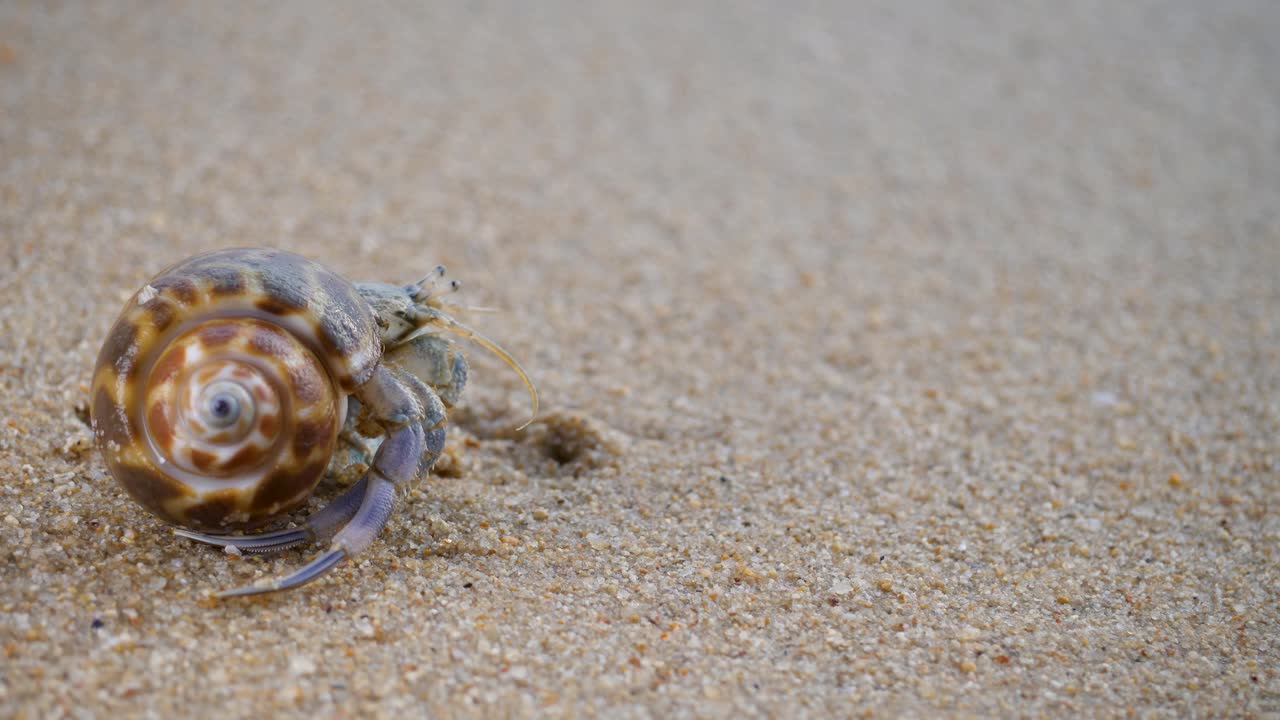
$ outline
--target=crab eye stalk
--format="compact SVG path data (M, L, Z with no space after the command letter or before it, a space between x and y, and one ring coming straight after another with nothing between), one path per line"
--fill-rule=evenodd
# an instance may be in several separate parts
M415 283L405 286L405 289L411 299L416 302L428 297L438 281L445 277L447 270L445 265L437 265L433 271ZM451 283L451 289L456 290L461 284L454 279Z

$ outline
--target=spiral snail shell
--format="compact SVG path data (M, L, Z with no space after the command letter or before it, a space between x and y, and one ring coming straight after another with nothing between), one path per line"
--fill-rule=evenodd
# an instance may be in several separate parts
M346 395L366 380L379 359L380 349L374 315L352 284L311 260L281 251L240 249L214 252L187 259L163 271L134 295L108 334L94 371L91 411L95 434L110 470L135 500L163 520L189 528L218 531L257 527L304 502L324 473L345 415Z
M515 369L532 395L536 415L537 393L520 365L500 347L451 317L435 288L444 268L414 284L352 283L314 261L277 249L234 248L198 255L167 268L134 294L109 332L97 360L91 391L91 415L95 438L112 475L138 503L191 539L253 553L274 552L315 540L331 540L329 549L296 572L268 583L226 591L222 596L252 595L306 584L368 546L389 519L400 489L423 476L443 450L447 410L459 399L467 380L467 360L442 332L464 337L493 352ZM303 503L326 472L351 465L352 458L366 458L359 481L297 527L253 535L226 534L267 524Z

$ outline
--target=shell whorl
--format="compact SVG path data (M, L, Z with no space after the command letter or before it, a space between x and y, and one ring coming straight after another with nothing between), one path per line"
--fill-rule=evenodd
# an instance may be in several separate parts
M160 274L134 296L110 332L95 369L91 410L95 436L113 475L139 503L167 521L190 528L217 531L258 526L303 503L327 468L345 412L346 393L370 373L379 353L367 310L350 301L347 283L308 259L276 251L236 250L197 256Z
M334 390L323 367L309 349L281 327L255 318L222 318L197 325L165 345L144 384L141 419L150 450L158 464L170 464L167 473L195 488L213 492L230 487L260 488L284 473L307 473L308 465L327 463L346 398ZM304 480L293 483L300 498L275 497L289 507L303 500L313 485ZM264 511L274 509L262 502Z

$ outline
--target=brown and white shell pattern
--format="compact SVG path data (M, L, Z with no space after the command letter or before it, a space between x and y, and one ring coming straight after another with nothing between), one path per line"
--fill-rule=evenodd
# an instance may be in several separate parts
M259 526L305 501L329 463L345 415L346 395L372 375L382 352L372 311L348 281L308 258L277 250L236 248L192 257L157 275L130 300L104 342L94 373L91 410L94 432L112 473L137 501L164 520L190 528L218 531Z

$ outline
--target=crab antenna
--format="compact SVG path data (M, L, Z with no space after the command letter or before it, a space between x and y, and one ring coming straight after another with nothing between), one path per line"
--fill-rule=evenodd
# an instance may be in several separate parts
M521 430L533 422L537 415L539 405L537 392L531 379L515 358L493 341L466 325L439 311L432 312L433 320L455 334L472 341L494 354L516 372L530 394L532 405L531 417L516 429Z
M481 306L467 305L451 302L439 301L439 305L450 310L466 312L489 313L498 313L503 311L499 308L490 306Z

